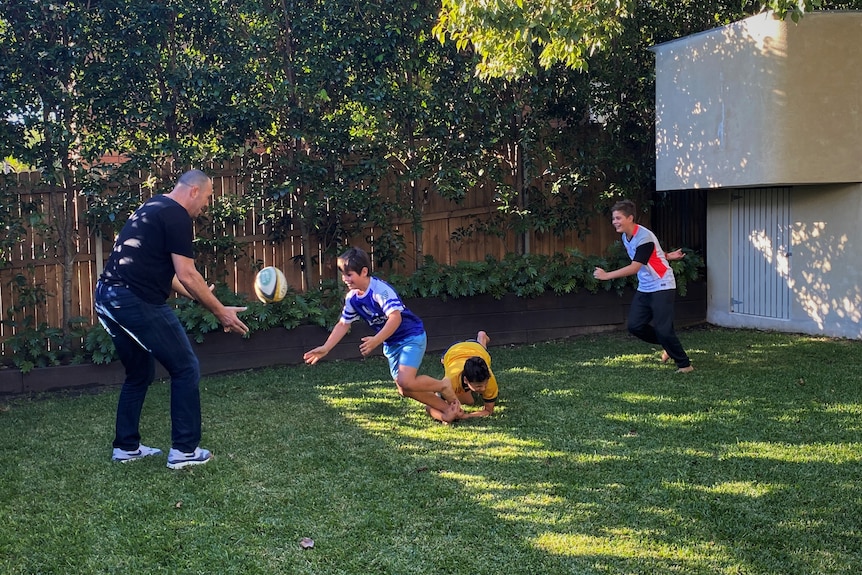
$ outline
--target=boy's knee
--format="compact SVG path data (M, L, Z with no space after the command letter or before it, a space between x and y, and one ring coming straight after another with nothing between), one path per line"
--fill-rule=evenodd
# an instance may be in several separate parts
M399 392L404 388L411 389L412 385L415 380L415 377L408 377L401 373L396 376L395 382L397 387L399 388Z

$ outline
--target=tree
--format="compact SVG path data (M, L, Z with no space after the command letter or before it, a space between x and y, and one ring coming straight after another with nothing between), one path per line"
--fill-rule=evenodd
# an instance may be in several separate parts
M85 40L88 20L80 5L69 3L58 5L21 0L8 0L0 10L0 77L4 85L0 93L0 110L4 119L0 126L0 141L3 145L2 157L11 156L40 170L46 189L44 210L32 216L42 221L34 221L42 231L51 252L43 255L58 258L62 271L62 286L63 346L68 349L72 318L71 297L78 229L74 216L79 187L75 174L84 161L77 152L80 125L85 122L89 101L81 86L83 71L91 52Z
M448 38L460 49L471 47L482 58L476 66L476 74L483 78L498 77L516 79L526 75L534 75L539 67L547 69L558 63L571 69L586 70L590 56L606 47L613 38L623 31L625 19L630 17L637 2L630 0L443 0L434 34L443 42ZM823 0L765 0L759 8L774 10L779 19L789 15L796 22L804 12L821 6ZM685 9L697 14L701 10L694 4ZM749 13L757 10L756 4Z
M0 152L39 170L47 193L40 228L51 251L43 256L58 258L62 271L62 321L65 347L69 347L72 318L72 286L75 260L85 221L78 217L78 199L85 194L91 199L91 219L122 223L140 198L132 194L106 194L110 183L120 181L143 168L148 171L166 158L184 165L222 152L233 143L229 134L218 133L216 120L231 96L224 88L231 74L214 74L227 59L211 38L225 28L218 2L172 0L162 3L127 0L40 2L29 0L9 0L0 5ZM99 161L103 154L119 148L129 162L106 166ZM161 181L152 182L155 189L173 179L170 173Z
M245 134L247 144L240 150L253 193L264 199L264 219L270 223L270 237L275 240L289 240L298 232L301 248L296 259L304 274L306 287L314 284L311 275L319 254L312 246L314 238L327 246L326 252L333 253L357 229L354 224L374 218L379 201L375 194L366 193L365 182L373 168L369 163L352 161L358 140L351 133L352 111L345 104L345 93L351 81L350 57L354 48L360 48L364 39L362 31L364 5L342 1L318 2L297 2L293 0L250 1L227 5L234 24L222 42L234 44L238 52L235 81L245 87L233 97L231 109L222 119L222 130Z

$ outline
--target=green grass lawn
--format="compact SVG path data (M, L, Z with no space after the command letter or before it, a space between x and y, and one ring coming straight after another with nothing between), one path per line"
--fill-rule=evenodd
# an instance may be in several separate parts
M683 375L658 362L659 350L621 333L524 346L492 348L493 366L502 390L495 416L444 427L428 418L418 403L397 396L383 358L287 367L203 379L204 442L216 458L208 465L177 471L166 469L164 455L126 464L109 461L117 391L0 401L0 573L8 575L46 573L369 574L859 574L862 564L862 342L752 331L700 328L680 332L697 371ZM168 385L159 381L150 391L141 422L145 444L170 448ZM437 353L427 355L423 371L441 376ZM303 537L314 539L311 550L299 546Z

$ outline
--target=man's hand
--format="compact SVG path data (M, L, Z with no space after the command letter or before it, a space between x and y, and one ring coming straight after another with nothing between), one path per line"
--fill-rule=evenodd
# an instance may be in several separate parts
M237 314L246 311L248 307L225 306L223 314L219 319L220 322L223 326L225 332L235 332L244 335L249 331L249 328L239 319Z

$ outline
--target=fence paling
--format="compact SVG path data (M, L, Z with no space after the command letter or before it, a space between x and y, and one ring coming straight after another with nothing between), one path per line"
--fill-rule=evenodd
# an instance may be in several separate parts
M501 238L479 233L459 241L452 240L453 233L460 228L467 228L478 219L494 213L493 190L478 187L463 206L432 194L421 218L423 252L417 255L412 221L404 220L393 223L405 239L404 259L385 270L375 270L376 274L384 276L389 273L410 274L427 254L440 263L452 265L460 261L482 261L488 256L500 259L515 249L515 236L511 233ZM260 223L259 212L261 204L251 209L245 220L234 225L231 230L244 253L235 260L220 254L209 254L209 258L222 258L220 265L226 276L208 279L212 281L224 281L234 292L251 295L254 276L259 266L274 265L283 270L290 285L302 291L308 289L300 269L294 261L301 253L302 242L296 229L280 243L270 241L267 228ZM32 229L18 249L13 250L8 261L0 271L0 303L4 314L16 302L11 283L16 274L24 275L30 288L42 286L49 297L42 305L25 307L17 317L33 316L37 324L44 322L53 327L59 327L62 310L61 264L53 252L53 246ZM72 293L73 315L81 315L93 323L92 290L103 263L112 250L112 238L101 237L84 223L85 199L80 197L76 208L79 252L76 256ZM577 249L586 254L602 254L617 238L603 214L595 220L594 229L582 240L573 231L560 238L550 233L532 233L529 238L530 252L549 255L571 249ZM237 173L239 162L214 166L207 172L214 176L214 197L245 192L246 184ZM318 244L314 248L317 264L310 275L313 284L324 278L338 278L334 261L323 259L324 247ZM21 201L39 201L47 191L38 187L38 175L23 174L18 177ZM698 232L703 225L685 212L687 234ZM352 242L369 250L365 237L374 236L375 230L369 228ZM0 344L19 329L8 325L0 325ZM662 221L667 234L675 233L672 221ZM684 245L672 237L666 243L670 246ZM147 197L149 190L140 187L141 198Z

